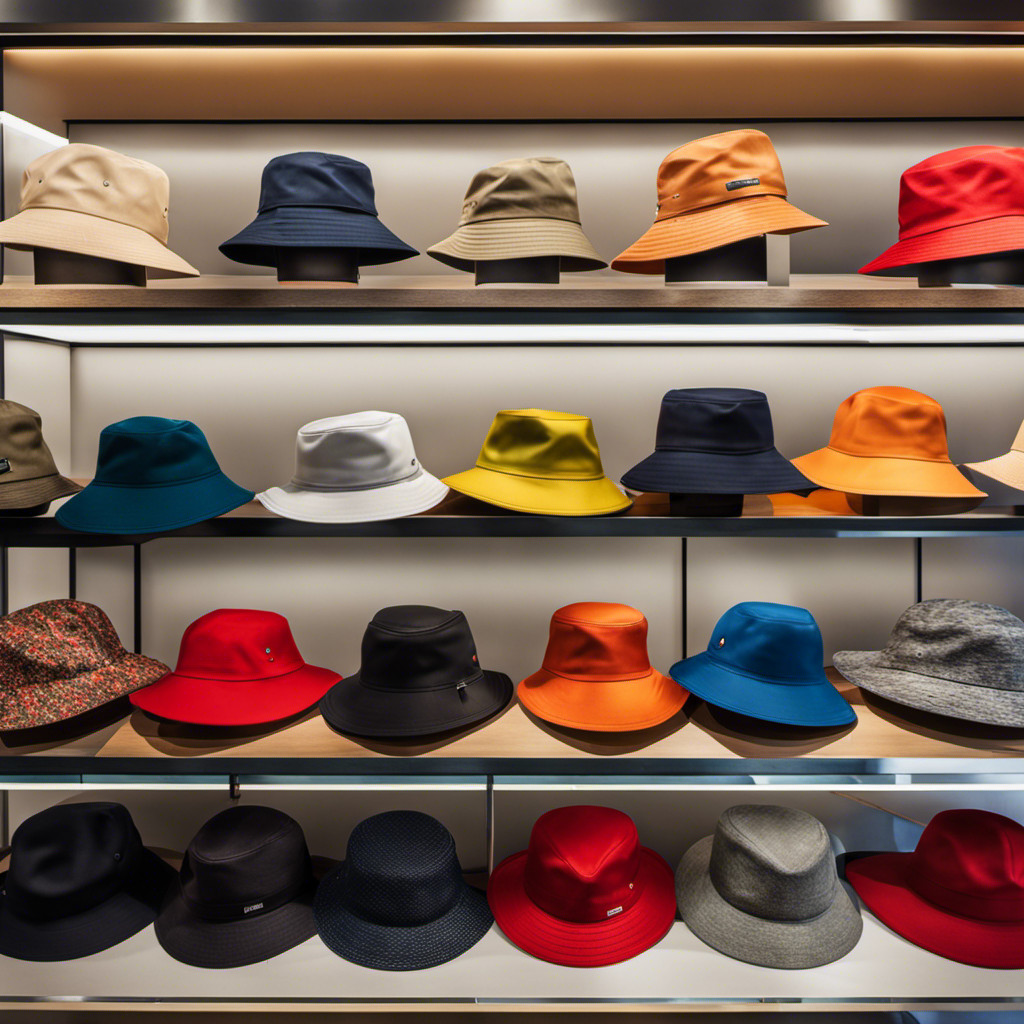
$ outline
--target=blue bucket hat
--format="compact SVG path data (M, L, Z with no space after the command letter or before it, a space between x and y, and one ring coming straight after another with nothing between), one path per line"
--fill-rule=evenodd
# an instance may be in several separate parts
M223 254L236 262L264 266L277 266L276 250L280 247L303 248L339 248L357 251L359 265L385 264L418 255L417 250L403 242L380 222L375 205L373 184L369 168L359 161L343 156L317 152L300 152L273 158L265 167L262 176L258 214L250 224L218 248Z
M805 609L775 603L743 602L728 610L719 620L704 652L679 662L669 670L673 679L708 704L764 721L801 726L827 727L851 724L857 720L854 710L825 677L823 643L820 630L812 615Z
M108 425L100 434L96 474L90 483L57 511L56 520L67 528L83 532L119 534L153 533L181 528L222 514L254 499L254 493L235 484L223 474L202 431L191 421L139 416Z

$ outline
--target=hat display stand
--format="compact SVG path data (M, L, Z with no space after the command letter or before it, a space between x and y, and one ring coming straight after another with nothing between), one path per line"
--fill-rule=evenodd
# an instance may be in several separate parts
M541 256L502 260L479 260L474 262L475 284L479 287L513 284L521 286L558 284L560 280L560 268L561 258L557 256Z
M35 285L112 285L145 287L147 283L146 267L103 258L45 248L34 248L33 253Z
M789 238L783 235L759 235L740 241L701 252L665 259L665 285L705 284L709 282L722 283L777 285L789 285Z
M696 517L723 517L738 516L742 514L744 501L744 494L694 494L673 493L669 495L669 515Z
M981 503L981 507L986 509L995 508L1010 508L1014 515L1024 515L1024 491L1018 489L975 470L961 463L957 468L970 482L988 495Z
M50 506L50 502L45 502L37 505L25 508L14 508L0 509L0 518L7 517L38 517L46 514Z
M923 264L917 275L919 287L938 287L958 285L1024 286L1024 249L1011 252L933 261Z
M907 516L953 515L971 511L982 502L983 498L947 498L859 495L847 493L846 498L856 514L866 516L900 517Z
M333 247L282 247L277 248L276 255L277 277L278 283L296 287L352 287L358 285L360 273L356 250Z

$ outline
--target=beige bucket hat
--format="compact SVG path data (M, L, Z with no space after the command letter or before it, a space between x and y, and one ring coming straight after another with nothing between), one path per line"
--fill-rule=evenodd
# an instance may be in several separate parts
M482 170L474 176L466 193L459 225L455 232L427 250L429 255L454 268L472 272L477 261L559 256L562 272L597 270L607 267L582 230L574 178L567 162L551 157L510 159Z
M1022 424L1012 444L1010 451L1000 456L985 461L965 463L968 468L1015 489L1024 491L1024 424Z
M167 248L169 187L168 175L152 164L94 145L73 143L49 152L28 165L23 174L19 213L0 223L0 243L15 249L46 248L143 266L161 276L197 276L200 272Z

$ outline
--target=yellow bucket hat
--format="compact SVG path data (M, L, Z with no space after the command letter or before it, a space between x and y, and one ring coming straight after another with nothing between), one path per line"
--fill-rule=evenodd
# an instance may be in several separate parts
M455 491L506 509L534 514L574 516L599 515L623 511L633 504L604 473L592 421L587 417L570 413L535 409L500 410L495 417L474 468L445 478L443 482Z

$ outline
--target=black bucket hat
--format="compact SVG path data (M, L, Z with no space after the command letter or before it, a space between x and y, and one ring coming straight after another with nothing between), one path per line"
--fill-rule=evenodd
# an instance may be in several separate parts
M144 845L126 807L106 801L56 805L31 816L16 829L12 838L9 870L0 876L0 954L23 960L50 962L75 959L106 950L151 925L174 879L174 870Z
M764 392L733 388L690 388L671 390L663 396L657 427L655 452L627 472L620 482L632 491L690 494L765 494L815 488L775 447L771 412Z
M484 720L506 706L513 696L513 683L506 674L481 669L468 621L462 612L414 605L384 608L374 616L363 635L361 669L333 686L319 703L323 718L336 730L368 737L426 736Z
M370 169L362 162L343 156L317 152L300 152L273 158L263 170L257 218L218 248L224 255L237 262L262 266L277 266L277 248L338 248L356 251L359 265L385 264L415 256L418 252L387 229L378 218Z
M175 886L160 912L155 928L160 945L174 958L189 965L208 968L230 968L262 962L306 941L316 933L312 904L317 883L301 826L285 813L269 807L243 805L221 811L204 824L189 845Z
M314 907L318 932L328 948L345 959L369 968L398 971L424 969L449 962L475 945L489 930L494 921L484 892L470 887L463 879L453 837L439 821L419 811L389 811L363 820L350 834L345 861L323 879L317 891Z

